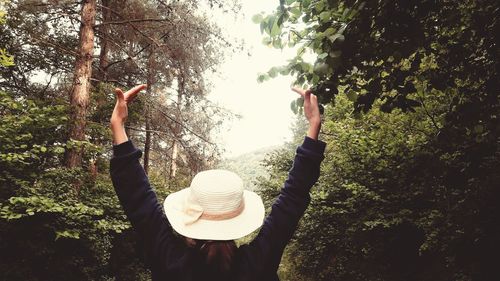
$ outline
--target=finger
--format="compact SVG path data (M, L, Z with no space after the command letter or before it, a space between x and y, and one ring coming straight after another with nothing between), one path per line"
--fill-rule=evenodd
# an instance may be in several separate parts
M318 107L319 105L318 100L316 95L312 94L311 95L311 99L310 97L311 103L314 107Z
M304 95L305 102L309 105L313 103L313 97L315 97L315 96L310 89L309 89L305 91L305 97Z
M306 91L305 91L302 89L298 87L292 87L292 90L297 93L303 97L306 95Z
M115 95L116 95L118 100L124 100L124 95L123 91L119 88L115 88Z
M128 101L130 101L134 99L140 91L146 88L147 86L146 84L143 84L136 86L131 89L125 93L125 95Z
M312 94L311 97L311 103L315 111L316 111L320 114L322 114L321 111L319 103L316 95Z
M317 97L316 95L312 94L311 95L311 101L312 103L317 105L318 104Z

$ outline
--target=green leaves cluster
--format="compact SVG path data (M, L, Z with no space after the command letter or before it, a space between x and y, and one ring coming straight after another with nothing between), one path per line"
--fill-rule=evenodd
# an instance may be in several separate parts
M279 26L280 34L263 31L266 42L275 47L289 46L298 48L296 56L280 69L295 76L298 83L312 86L320 101L327 105L323 133L330 149L325 160L321 179L312 195L314 199L290 248L283 274L293 280L488 280L497 275L493 263L499 246L500 228L491 222L499 220L498 189L500 164L499 149L500 129L498 120L500 110L498 45L500 8L498 1L325 1L283 1L273 15L284 19ZM289 151L275 154L267 161L273 174L283 177L291 166L284 165L289 156ZM281 183L270 180L262 185L265 194L275 195ZM269 27L272 16L261 16L261 26ZM295 100L291 106L298 113L298 104ZM314 61L306 61L312 53Z
M5 49L1 48L0 49L0 66L2 67L6 67L13 66L14 64L14 56L9 54ZM0 1L0 25L4 24L5 23L6 11L3 10L3 6L5 1Z
M283 1L272 15L256 15L253 20L260 24L265 44L278 48L290 47L297 48L297 53L279 73L293 74L298 84L306 84L313 87L321 102L326 104L338 94L339 88L348 87L344 92L354 103L356 111L368 111L376 100L384 101L379 106L387 112L395 108L409 111L421 104L408 96L417 92L418 83L425 83L427 88L441 91L454 89L464 94L493 95L494 89L498 88L498 77L495 41L498 37L498 23L495 19L499 17L498 1L469 0L464 2L450 1L404 1L396 3L392 1L341 1L322 0L314 1ZM272 77L275 72L272 68L263 78ZM306 59L306 54L313 57L312 62ZM434 94L431 90L425 94Z
M0 49L0 64L2 67L6 67L15 65L14 60L14 56L9 54L5 49Z
M35 280L62 280L71 275L78 280L95 280L114 273L110 272L112 241L115 237L126 234L130 226L121 208L107 174L91 174L82 167L74 170L63 168L63 156L68 147L86 147L86 164L90 157L95 158L103 152L102 147L93 145L88 142L64 141L66 133L67 112L66 105L17 97L0 91L0 249L2 249L0 269L6 278L13 280L31 278ZM80 183L79 189L75 191L74 182ZM43 277L49 272L52 277Z
M326 107L322 135L328 146L319 182L312 190L312 201L288 250L280 273L284 280L487 280L497 270L486 260L493 259L500 241L496 238L500 232L498 227L487 222L499 220L497 199L499 194L498 186L500 163L498 142L500 131L497 125L490 124L475 132L471 131L467 134L451 134L455 129L449 124L445 126L451 98L442 92L420 98L422 106L415 108L415 112L404 112L398 109L387 114L379 109L381 101L376 101L374 109L363 115L352 114L353 102L341 91L335 102ZM272 177L261 184L261 193L269 205L274 200L291 165L294 145L269 155L265 162ZM482 109L490 113L497 112L498 107L490 106ZM297 139L297 144L306 129L302 128Z

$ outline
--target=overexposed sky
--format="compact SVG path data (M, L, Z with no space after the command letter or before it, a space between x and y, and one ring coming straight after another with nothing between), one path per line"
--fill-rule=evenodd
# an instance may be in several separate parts
M298 96L289 89L293 79L289 76L280 76L261 83L257 83L257 75L267 71L273 66L286 65L286 60L292 58L295 51L287 49L283 51L266 46L261 43L263 38L258 25L252 22L251 17L260 12L271 13L279 5L279 1L259 0L242 0L242 9L238 19L228 15L220 15L217 21L230 35L245 39L247 51L232 56L221 68L222 76L211 81L214 86L209 98L224 107L243 117L226 125L229 129L221 132L218 141L226 151L224 156L230 157L265 147L282 144L291 137L290 125L295 118L290 108L290 102Z

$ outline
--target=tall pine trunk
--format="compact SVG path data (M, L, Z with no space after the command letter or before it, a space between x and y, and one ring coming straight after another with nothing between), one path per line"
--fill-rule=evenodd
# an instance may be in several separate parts
M99 62L97 70L93 74L95 79L92 85L94 87L99 87L106 83L108 76L109 54L110 49L108 41L109 31L109 24L102 24L111 21L111 9L109 8L111 5L110 0L101 0L100 12L102 16L102 20L99 32L101 35L99 43L100 51L99 58ZM97 162L99 157L95 157L89 160L89 167L88 167L92 180L96 180L99 168ZM108 101L105 96L98 96L96 100L95 100L97 108L101 108L106 105ZM102 142L99 138L94 140L96 145L102 145Z
M82 5L78 55L75 66L72 90L70 97L71 115L69 137L71 139L79 141L85 140L86 118L87 110L89 102L90 80L92 72L91 64L92 66L94 43L94 32L93 27L95 23L96 9L96 0L84 0ZM66 158L66 166L70 168L76 167L81 165L83 152L83 148L72 148L67 151Z
M106 82L108 78L109 53L109 42L108 37L110 33L109 30L109 24L103 24L100 28L100 32L102 35L100 42L100 51L99 60L98 75L97 79L101 82ZM102 22L105 23L110 22L111 18L110 0L101 0L102 5L101 9L102 17Z
M173 131L174 136L172 145L171 162L169 175L169 179L175 178L178 169L177 165L177 161L179 154L179 147L178 139L180 139L181 127L179 123L176 123L174 127L174 133ZM178 85L177 102L176 107L175 118L178 122L182 122L181 119L181 110L182 96L185 90L185 82L182 70L181 70L178 76Z
M144 170L147 175L149 171L150 159L150 154L152 138L150 121L151 123L151 110L150 103L146 101L145 108L146 113L145 116L145 123L146 131L144 149ZM155 81L155 68L154 70L155 64L154 56L155 54L155 49L153 43L151 43L151 49L150 54L148 60L147 82L148 86L146 90L146 99L152 100L152 88Z

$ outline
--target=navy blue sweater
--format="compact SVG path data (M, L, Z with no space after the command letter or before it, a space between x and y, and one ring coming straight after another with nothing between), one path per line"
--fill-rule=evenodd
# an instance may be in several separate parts
M154 281L167 280L175 281L222 280L215 276L211 276L208 270L201 266L199 251L189 247L174 232L165 215L155 193L152 189L143 168L139 162L142 152L135 147L130 140L119 145L113 146L114 155L110 164L110 171L114 187L121 203L129 220L141 239ZM302 145L298 147L292 168L277 199L273 205L270 213L266 218L256 238L249 244L240 246L237 250L233 265L231 276L228 280L245 280L274 281L278 280L277 271L285 246L289 241L310 201L309 191L319 177L320 164L324 157L325 143L306 137Z

